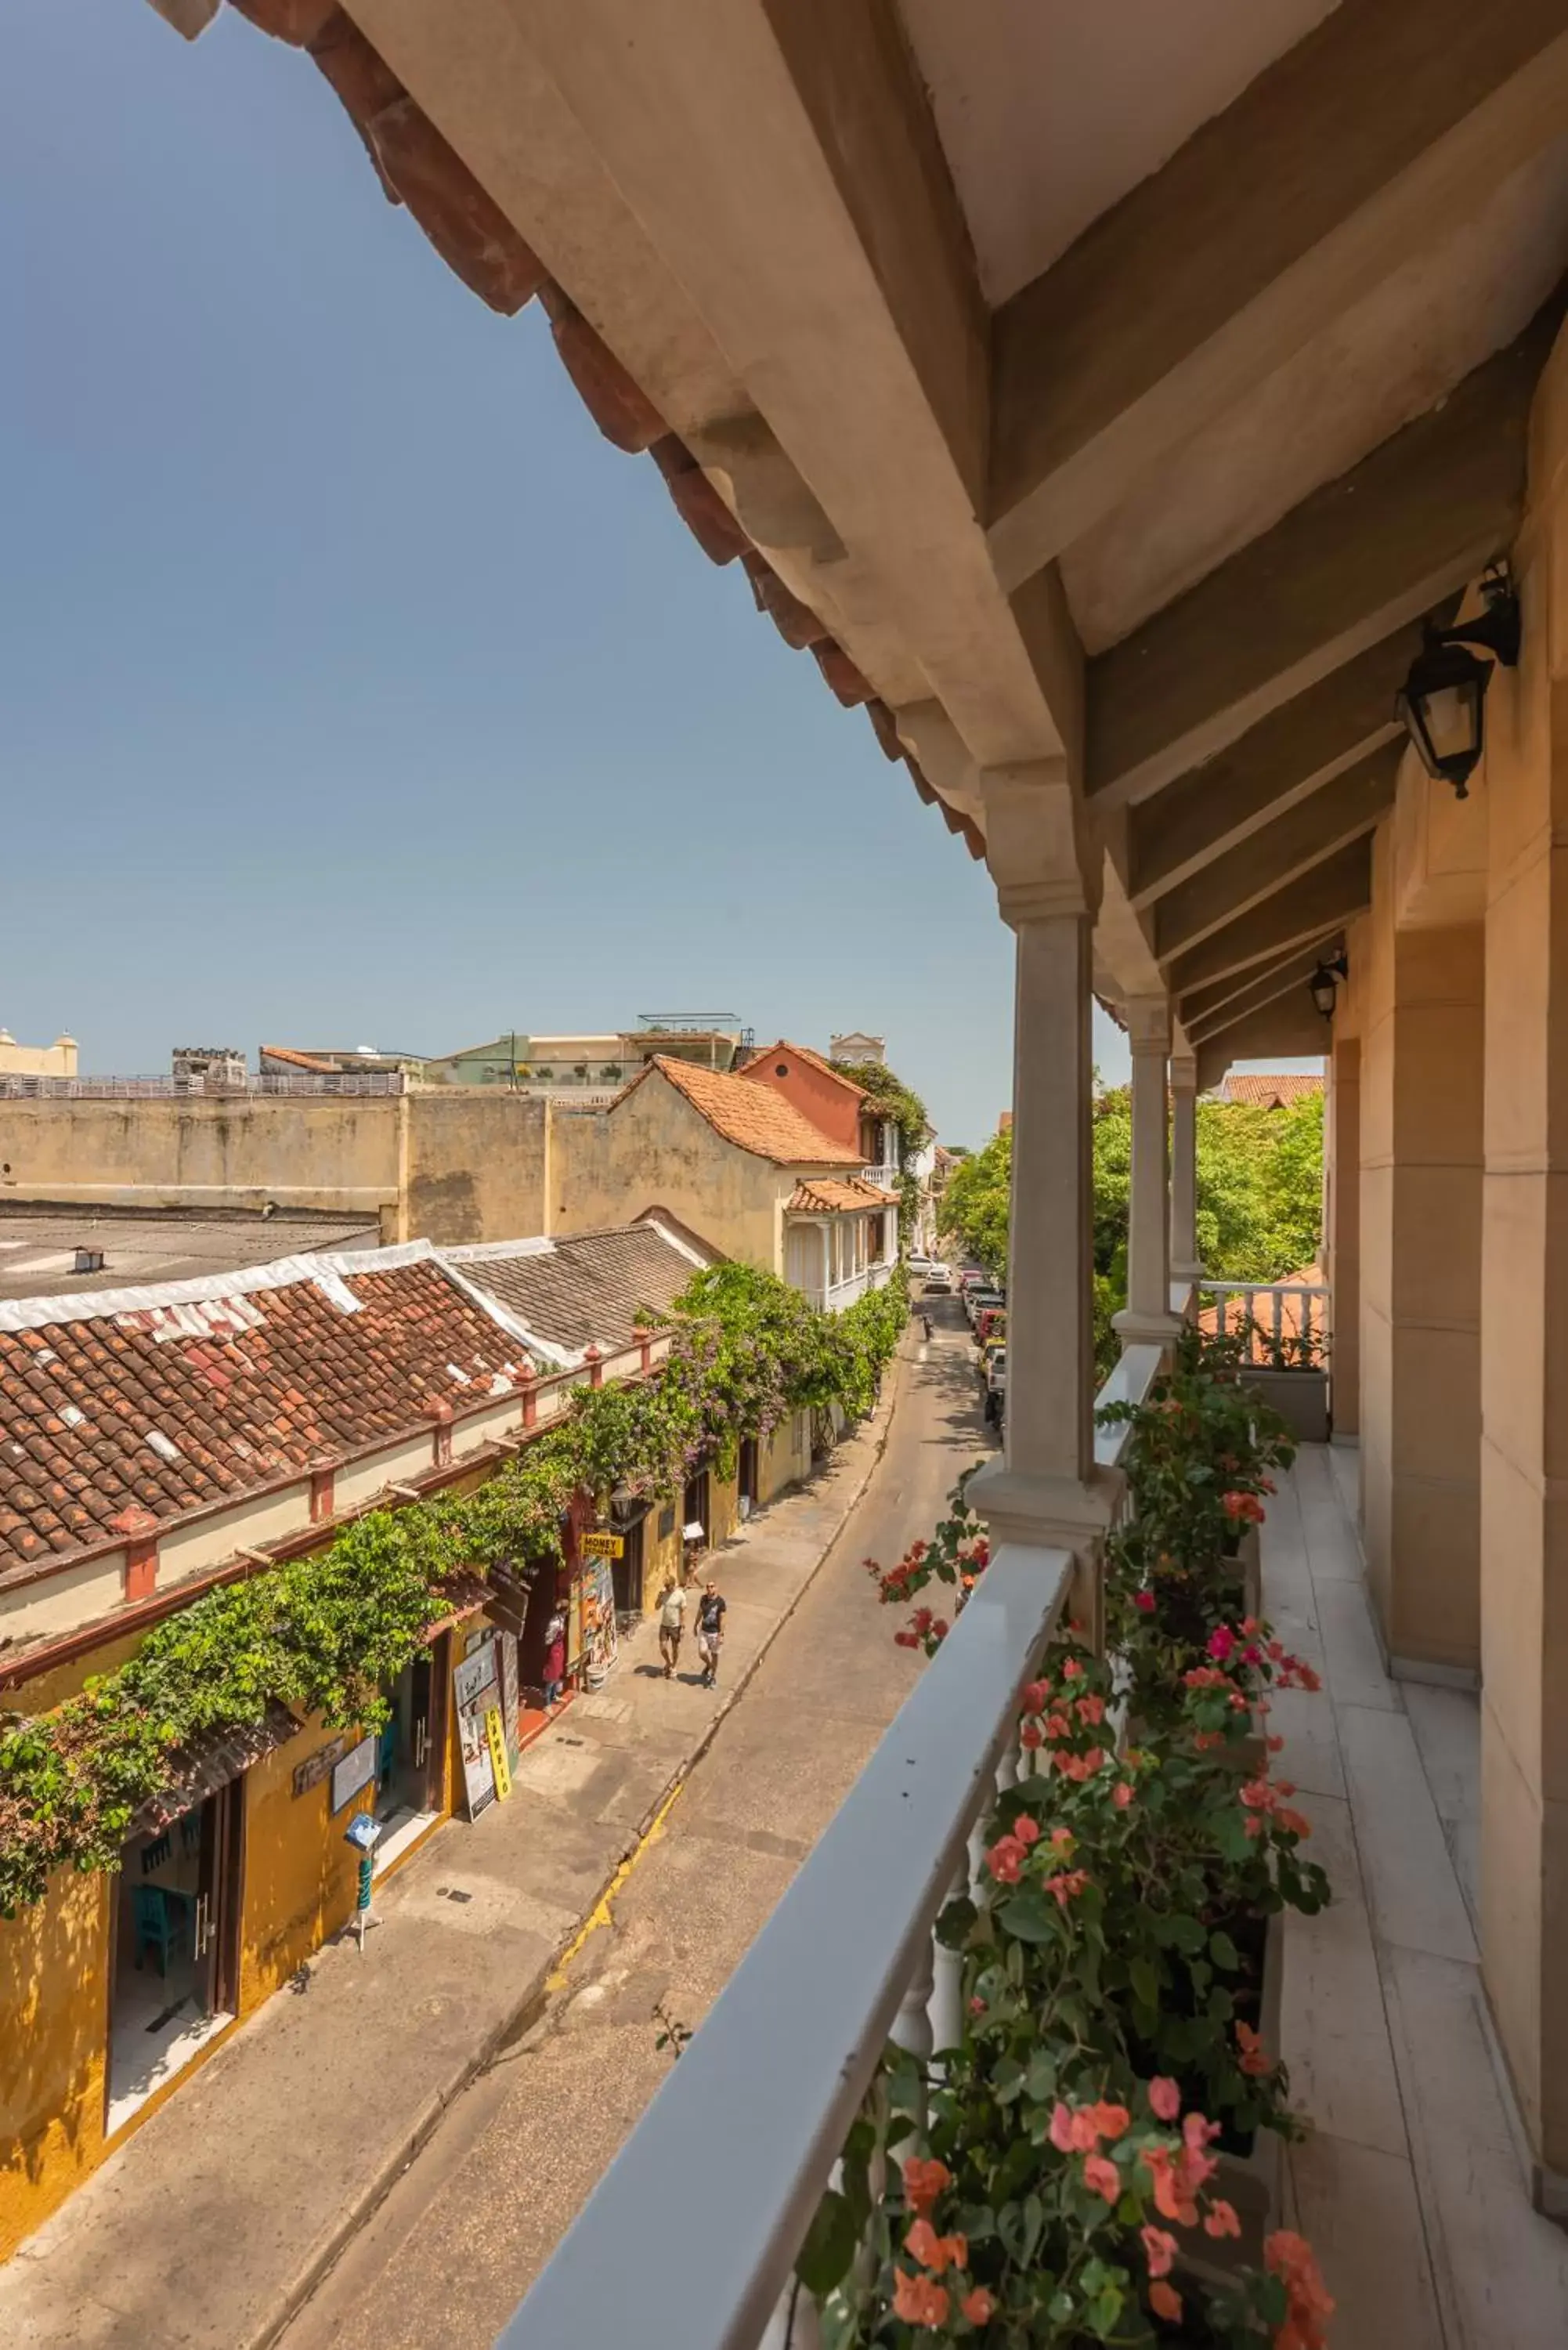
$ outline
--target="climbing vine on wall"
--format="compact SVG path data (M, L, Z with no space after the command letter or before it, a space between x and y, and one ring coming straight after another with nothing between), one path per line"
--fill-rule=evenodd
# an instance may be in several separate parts
M318 1552L213 1592L151 1630L133 1658L58 1709L0 1731L0 1917L40 1899L55 1869L112 1869L138 1814L177 1786L182 1756L202 1736L260 1725L274 1703L336 1728L379 1728L388 1710L381 1692L419 1653L431 1627L451 1612L453 1582L479 1567L560 1558L564 1513L579 1491L602 1498L616 1485L659 1496L674 1492L695 1461L711 1456L730 1474L741 1436L765 1434L789 1410L837 1403L852 1415L867 1409L908 1309L901 1283L867 1296L841 1316L822 1314L774 1275L727 1264L697 1275L672 1315L670 1357L653 1379L575 1389L569 1414L472 1493L445 1495L361 1517Z

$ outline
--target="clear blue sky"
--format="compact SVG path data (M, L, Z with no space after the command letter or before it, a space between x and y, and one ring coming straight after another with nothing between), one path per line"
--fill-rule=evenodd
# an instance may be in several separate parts
M711 567L673 513L654 467L605 443L566 383L537 307L498 320L447 272L406 215L386 203L347 116L309 64L228 12L192 47L137 0L11 0L0 108L0 292L8 356L0 379L0 739L5 858L0 1021L26 1042L76 1034L85 1071L162 1071L174 1042L339 1041L441 1053L498 1031L615 1027L646 1011L731 1009L759 1030L822 1045L832 1027L877 1031L951 1140L982 1141L1009 1096L1012 956L988 879L817 676L755 612L740 570ZM1102 1022L1097 1045L1108 1075L1126 1067L1119 1038Z

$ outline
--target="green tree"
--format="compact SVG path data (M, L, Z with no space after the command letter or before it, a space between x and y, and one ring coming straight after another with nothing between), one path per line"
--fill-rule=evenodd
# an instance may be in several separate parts
M1200 1259L1220 1278L1272 1282L1312 1263L1320 1243L1324 1097L1320 1092L1280 1111L1204 1099L1198 1107L1198 1238ZM1096 1090L1093 1118L1094 1241L1097 1332L1125 1300L1127 1241L1131 1170L1131 1089L1124 1087ZM1006 1129L952 1173L942 1201L943 1232L995 1275L1005 1274L1012 1134Z

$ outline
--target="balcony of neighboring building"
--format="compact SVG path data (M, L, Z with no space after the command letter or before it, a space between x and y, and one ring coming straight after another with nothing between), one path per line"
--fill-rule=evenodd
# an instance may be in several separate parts
M845 1180L815 1179L798 1183L785 1212L784 1276L820 1310L841 1312L869 1292L884 1287L897 1271L898 1250L897 1202L890 1193L861 1178Z

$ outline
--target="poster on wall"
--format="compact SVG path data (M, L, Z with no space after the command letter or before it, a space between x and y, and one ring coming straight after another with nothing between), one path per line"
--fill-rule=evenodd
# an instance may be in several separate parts
M496 1796L496 1783L486 1718L502 1702L497 1677L494 1636L489 1635L453 1667L452 1685L464 1778L466 1817L472 1822Z
M498 1627L494 1636L501 1664L502 1715L506 1754L510 1769L515 1771L520 1754L519 1731L519 1673L517 1639L510 1630Z
M600 1687L618 1658L618 1637L613 1571L609 1558L595 1555L585 1561L581 1582L582 1598L583 1648L587 1684L591 1689Z
M331 1773L330 1809L334 1815L375 1778L377 1741L374 1735L367 1735L337 1762Z

